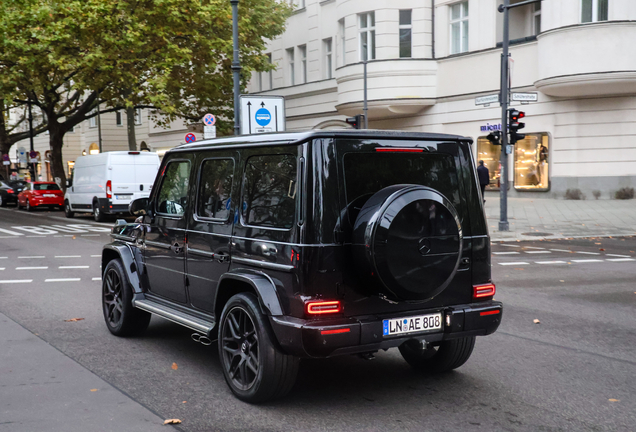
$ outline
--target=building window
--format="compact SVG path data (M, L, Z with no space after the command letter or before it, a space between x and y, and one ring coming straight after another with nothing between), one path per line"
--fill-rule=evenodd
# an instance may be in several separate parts
M533 33L534 35L538 35L541 31L541 2L537 2L539 3L534 3L533 8Z
M270 91L272 88L273 90L273 71L271 70L267 72L268 76L268 81ZM270 54L267 54L268 60L268 62L271 66L272 62L272 53L268 53Z
M582 23L602 21L608 21L608 4L609 0L582 0L582 16L581 21Z
M525 134L525 138L517 142L514 147L514 187L518 190L549 190L549 137L547 133L535 133L533 134Z
M287 56L289 75L289 80L291 86L295 85L295 75L294 54L294 48L290 48L286 50Z
M324 57L324 68L325 72L324 76L327 80L333 78L333 74L332 72L333 68L332 63L332 38L328 38L323 40Z
M142 115L141 117L142 112L141 109L137 108L139 109L135 109L134 120L134 124L137 125L142 125Z
M501 153L501 146L494 145L484 136L478 138L477 143L477 161L484 161L484 165L489 171L489 175L490 183L486 186L486 190L499 190L500 184L501 166L499 162Z
M466 52L468 51L468 32L469 28L468 13L468 1L454 4L450 6L450 35L451 33L450 42L451 43L450 50L450 54L454 54Z
M359 39L360 43L359 48L360 56L360 60L371 60L375 59L375 12L369 12L367 13L359 14Z
M120 111L116 111L116 125L119 126L123 126L122 112Z
M338 21L338 22L340 49L340 66L344 66L345 64L346 56L345 33L345 21L346 20L342 19Z
M399 58L412 58L412 10L399 10Z
M97 126L97 115L95 115L89 119L89 127L92 128L96 128ZM96 114L97 111L95 109L91 111L91 114Z
M306 45L302 45L298 47L300 57L301 77L301 83L306 83L307 81L307 50Z
M273 87L273 82L272 71L270 70L271 71L263 72L259 73L259 91L263 91L264 90L263 83L265 82L268 86L267 90L271 90ZM271 65L272 63L272 55L273 54L270 53L266 54L268 64Z

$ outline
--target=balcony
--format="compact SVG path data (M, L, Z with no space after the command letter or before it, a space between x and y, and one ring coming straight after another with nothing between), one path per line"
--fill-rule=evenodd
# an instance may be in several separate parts
M636 38L636 21L607 21L602 22L570 26L547 31L538 36L538 79L534 84L537 89L550 96L565 97L599 96L629 94L636 93L636 57L632 55Z
M437 92L437 64L435 60L392 59L394 60L380 60L370 61L367 66L367 86L368 114L370 119L388 118L417 114L425 108L434 105ZM362 112L364 87L363 63L356 63L339 68L336 72L336 80L338 87L338 101L336 108L340 114L350 116Z

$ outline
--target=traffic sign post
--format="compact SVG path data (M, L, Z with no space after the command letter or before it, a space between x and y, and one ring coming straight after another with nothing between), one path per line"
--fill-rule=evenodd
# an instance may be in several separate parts
M240 99L241 113L240 111L241 125L241 130L243 134L249 134L285 131L285 109L284 98L281 96L260 96L242 95Z
M214 126L216 121L216 119L214 115L209 113L203 117L203 121L204 125L209 126Z
M185 135L185 142L188 143L192 143L196 141L196 137L193 133L189 133Z

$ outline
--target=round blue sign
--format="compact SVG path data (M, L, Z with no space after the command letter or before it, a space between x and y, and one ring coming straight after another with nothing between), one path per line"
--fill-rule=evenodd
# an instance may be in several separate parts
M270 112L266 109L264 108L260 108L255 114L255 119L257 123L261 126L265 126L269 124L271 120L271 116Z

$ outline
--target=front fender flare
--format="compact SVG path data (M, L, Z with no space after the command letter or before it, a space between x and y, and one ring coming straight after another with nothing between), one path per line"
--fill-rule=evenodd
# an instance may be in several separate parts
M115 253L122 262L133 290L133 294L138 294L143 293L143 289L141 283L139 275L140 263L136 256L140 253L135 247L135 251L129 244L118 242L114 242L104 246L102 254L102 279L107 264Z
M276 284L273 279L266 274L261 272L242 269L238 271L234 271L226 273L219 278L218 286L220 287L224 281L229 279L238 281L249 284L257 292L263 312L269 316L283 316L284 314L276 288ZM216 289L215 304L217 304L218 295L220 290Z

